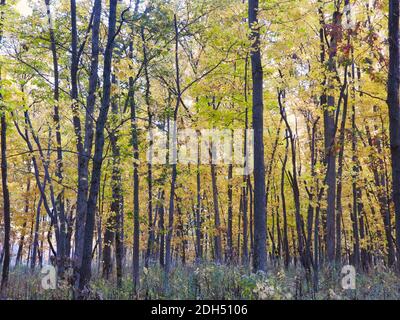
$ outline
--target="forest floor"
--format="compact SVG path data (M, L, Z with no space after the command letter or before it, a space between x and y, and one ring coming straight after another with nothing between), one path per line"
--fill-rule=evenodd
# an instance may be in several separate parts
M159 267L142 268L140 289L137 295L133 295L132 277L124 277L120 288L117 287L115 280L106 281L98 274L94 274L92 279L90 299L118 300L137 299L180 299L201 300L205 299L236 300L262 299L281 300L322 300L331 299L350 300L354 299L361 300L389 299L394 300L400 299L400 278L392 271L382 267L356 274L356 289L343 290L342 283L343 275L340 271L320 271L319 276L318 291L313 290L312 282L307 280L305 275L301 268L293 266L286 270L280 266L270 266L267 274L254 274L241 267L210 264L203 264L195 266L176 266L169 276L168 291L165 292L164 271ZM23 300L72 299L71 287L64 281L58 281L57 288L44 290L41 285L44 275L38 271L31 273L28 268L19 267L13 269L10 275L10 284L8 290L8 299Z

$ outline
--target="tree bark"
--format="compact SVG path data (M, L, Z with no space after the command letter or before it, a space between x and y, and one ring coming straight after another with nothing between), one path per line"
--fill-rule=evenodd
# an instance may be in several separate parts
M227 262L230 263L232 262L233 252L233 230L232 226L233 220L233 207L232 209L233 201L232 179L233 175L233 165L229 163L228 172L228 211L227 209L228 214L227 237Z
M164 189L161 194L161 199L160 197L161 203L159 209L159 222L158 226L160 241L159 260L161 268L162 267L164 267L165 263L165 237L164 218Z
M200 142L198 142L198 146L197 150L198 154L197 162L196 183L197 202L196 206L196 258L198 262L200 262L202 258L203 253L202 238L202 221L201 214L202 210L201 195L201 184L200 161Z
M9 272L10 264L10 244L11 222L10 202L10 198L8 184L8 174L7 151L7 127L6 116L4 108L2 108L1 113L1 167L2 187L3 199L4 233L4 240L3 249L4 255L1 281L0 288L0 295L2 298L5 294L5 291L8 285ZM2 6L6 5L4 0L0 4Z
M100 183L100 178L103 159L104 139L104 130L110 105L111 79L111 67L116 28L116 24L117 0L110 0L108 35L107 38L107 44L104 56L103 79L103 90L102 101L100 110L96 125L95 140L95 150L94 152L90 188L88 199L84 242L82 264L80 275L79 290L81 291L88 286L91 276L92 247L93 243L93 236L95 217L95 213Z
M174 15L175 47L175 62L176 84L176 103L174 112L172 134L172 149L173 151L170 160L172 164L171 181L169 200L168 223L168 227L166 236L165 261L165 271L166 275L165 282L165 289L168 290L168 280L167 278L170 271L172 262L171 247L172 236L173 232L174 216L174 199L176 184L177 175L176 152L177 144L176 146L177 132L177 120L179 105L180 107L181 93L180 66L179 61L179 34L178 23L176 14Z
M336 261L339 265L341 262L341 219L343 211L342 202L342 187L344 155L345 133L345 128L347 119L348 99L348 95L347 80L345 80L344 86L346 86L344 98L342 117L340 128L340 134L339 139L340 147L338 159L337 187L336 202L336 238ZM347 65L345 71L345 79L347 79Z
M151 108L150 93L150 81L148 69L148 57L146 40L144 32L144 28L142 26L141 30L141 34L143 51L143 58L144 72L146 84L145 91L145 102L147 107L148 123L149 144L150 152L150 158L147 165L148 199L148 238L146 254L145 261L145 267L148 268L154 241L153 218L153 186L152 167L152 163L151 154L153 146L152 129L152 121L153 116Z
M117 101L117 97L113 97L112 106L112 130L110 134L110 139L112 151L112 194L111 213L114 217L115 225L114 229L115 237L116 272L117 276L117 283L118 287L122 287L122 276L123 252L124 252L122 239L123 225L122 227L123 215L123 195L122 184L121 161L120 148L118 144L119 140L119 125L117 122L119 114L119 107ZM112 81L116 86L117 84L115 76L113 75Z
M33 272L35 268L38 251L39 245L39 232L40 226L41 208L43 199L41 195L40 195L38 203L36 210L35 224L34 231L33 247L32 251L30 267Z
M266 271L266 229L265 178L264 154L263 131L263 71L261 62L260 41L260 35L257 16L259 8L258 5L258 0L249 0L248 17L249 15L249 24L251 31L251 38L253 42L251 56L253 87L253 118L254 140L254 239L254 250L253 269L256 271Z
M67 226L65 214L63 178L63 157L62 144L60 119L59 102L60 91L59 84L60 81L58 56L53 21L51 11L50 0L44 0L47 8L47 15L49 27L50 47L52 54L53 65L54 83L53 95L55 102L53 109L53 120L55 125L56 147L57 160L56 163L56 170L57 184L62 187L56 197L57 199L57 204L55 208L53 208L55 218L59 227L59 232L56 233L57 247L57 272L60 277L63 277L64 271L67 235Z
M16 266L20 264L22 259L24 242L25 240L26 230L28 218L29 210L29 196L31 181L30 176L28 176L27 181L26 193L25 197L24 218L25 218L24 222L22 226L21 237L19 243L15 264ZM31 168L29 164L28 167L28 172L30 172Z
M220 223L220 214L218 196L217 176L216 169L216 164L213 163L213 158L214 152L211 150L214 148L213 143L211 143L210 158L211 179L212 181L213 203L214 211L214 232L213 230L214 238L214 250L215 248L214 256L215 262L219 263L222 262L222 247L220 229L221 228Z
M327 258L329 263L333 263L335 260L335 248L336 244L335 239L335 229L336 191L336 162L335 139L335 99L331 93L327 98L327 103L324 107L324 123L325 159L327 170L326 174L327 194L326 242L327 250ZM338 34L340 29L341 21L341 13L335 11L333 15L333 23L332 23L334 30L331 34L329 58L328 63L328 72L334 72L336 68L336 62L335 62L337 51ZM332 89L334 85L332 77L330 77L328 81L328 86Z
M388 27L389 33L388 37L389 41L389 72L387 86L387 99L389 110L390 145L392 164L392 198L394 203L395 215L396 236L397 258L397 268L400 272L400 116L399 93L400 76L399 37L399 0L391 0L389 3L389 21Z
M10 199L8 185L7 143L7 132L6 111L3 106L0 111L1 115L0 123L1 129L1 170L2 182L3 204L3 212L4 234L4 240L2 256L3 267L2 268L2 274L0 288L0 298L4 297L6 293L5 291L7 287L9 274L10 262L10 242L11 224ZM6 4L6 0L1 0L0 3L1 8L0 15L0 45L2 41L3 35L4 12L3 9ZM2 100L2 96L0 93L0 101ZM0 70L0 80L1 78L1 68Z
M140 225L139 216L140 212L139 201L139 175L138 171L139 167L139 146L137 122L136 113L136 107L134 85L134 81L133 77L129 77L129 98L130 110L131 132L131 141L133 149L133 207L134 205L133 212L134 227L133 242L133 259L132 263L133 267L132 271L133 275L133 280L135 292L138 290L140 281L139 277L140 243ZM132 61L133 57L133 42L131 41L129 45L129 57Z
M102 5L101 0L95 0L93 7L93 20L91 46L91 59L88 95L86 103L85 122L85 135L82 150L78 143L78 192L76 213L75 226L75 239L74 262L74 270L76 281L75 286L79 286L80 270L82 263L84 239L86 218L89 183L89 161L91 156L93 136L93 116L96 99L96 92L98 79L99 47L100 28ZM76 32L76 26L72 25L72 31L73 39ZM71 6L71 13L72 17L77 16L74 12L74 6ZM78 62L76 56L73 62L75 68L70 71L76 71L75 66ZM71 80L75 80L75 76L71 76ZM74 55L74 48L72 50Z

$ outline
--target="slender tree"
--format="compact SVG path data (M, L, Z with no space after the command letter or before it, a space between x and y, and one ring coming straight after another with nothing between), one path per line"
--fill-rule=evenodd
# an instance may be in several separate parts
M259 4L258 0L249 0L248 13L251 32L252 47L251 58L253 89L253 119L254 141L254 256L253 267L255 271L266 271L266 224L265 181L264 151L263 134L263 71L261 61L260 38L260 27L258 23L258 18Z
M99 45L99 34L101 18L102 4L101 0L95 0L93 7L93 18L92 27L90 71L88 92L86 104L85 121L85 133L83 146L79 146L79 137L81 133L76 123L74 128L79 134L77 139L78 163L78 191L75 224L75 239L74 262L75 288L79 286L83 253L83 249L85 229L86 215L88 199L89 177L88 173L90 156L91 156L93 136L93 114L95 106L97 85L98 81ZM75 95L77 94L74 81L78 63L78 58L75 54L77 43L76 35L73 35L77 32L75 23L76 11L74 6L75 2L71 3L72 29L72 48L73 58L71 70L75 75L71 75L72 85ZM76 114L74 117L74 123L78 122Z
M400 69L399 30L399 0L391 0L389 3L388 37L389 41L389 72L387 86L387 101L389 110L390 145L392 164L392 188L395 213L396 235L397 259L397 266L399 271L400 269L400 213L400 111L399 96L400 74Z
M88 199L86 219L82 263L80 274L79 288L81 292L89 283L91 275L92 247L96 205L99 191L101 171L103 159L104 141L104 130L110 105L111 81L111 68L114 44L116 33L117 0L110 0L109 13L107 43L106 49L104 55L103 80L103 90L102 101L99 115L96 122L95 139L95 149L94 153L90 187Z
M11 223L10 200L8 181L8 173L7 150L7 128L6 111L3 100L0 94L1 112L0 122L1 130L1 172L2 182L3 204L4 237L3 252L3 264L0 288L0 296L4 296L8 282L10 263L10 243ZM0 45L3 39L4 17L4 8L6 4L5 0L1 0L0 3ZM1 68L0 70L0 80L1 78Z

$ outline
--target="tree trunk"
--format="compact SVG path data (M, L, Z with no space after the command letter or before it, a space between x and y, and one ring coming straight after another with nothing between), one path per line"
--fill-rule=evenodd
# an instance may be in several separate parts
M243 148L244 156L244 168L242 186L241 190L242 194L241 201L242 207L242 221L243 225L242 230L243 235L242 254L242 264L247 267L249 263L248 244L248 189L249 171L248 173L249 165L250 160L248 154L248 141L247 131L248 125L248 111L246 107L245 116L245 120L244 141L244 150Z
M197 153L198 151L197 165L196 182L197 202L196 207L197 205L196 212L196 258L198 262L200 262L202 258L202 253L203 249L202 244L202 221L201 214L202 210L201 195L201 184L200 163L200 142L198 142L198 146Z
M253 118L254 140L254 238L254 250L253 269L256 271L266 271L266 229L265 178L264 155L263 130L263 71L261 62L260 41L260 34L257 15L259 9L258 4L258 0L249 0L249 6L248 10L249 24L251 31L251 39L253 40L251 57L253 88Z
M95 140L95 149L93 159L93 163L89 195L88 197L87 212L82 262L80 277L79 289L82 293L83 289L88 286L91 276L92 247L93 243L93 236L95 217L95 213L100 183L100 178L103 159L104 139L104 129L106 122L110 105L111 77L111 68L116 26L117 0L110 0L109 20L107 44L104 56L103 85L103 93L101 106L96 125Z
M85 135L82 149L78 144L78 189L75 225L75 239L74 262L74 270L76 282L74 286L78 287L80 280L80 270L82 263L85 228L87 209L87 201L89 186L89 161L91 156L93 136L93 116L95 105L97 84L98 80L99 46L100 27L102 6L101 0L95 0L93 7L93 20L91 46L91 57L90 72L88 94L86 103L85 122ZM75 11L73 4L71 7L71 17L77 16ZM72 25L72 37L76 31L76 26ZM77 65L78 61L74 59L73 64ZM71 80L75 80L75 76L71 75ZM74 65L74 69L71 68L71 72L76 70ZM74 47L71 52L74 54ZM73 38L73 42L78 41ZM73 43L73 47L78 44ZM80 130L77 126L75 130ZM74 17L72 21L74 24ZM75 117L75 123L77 118Z
M2 181L3 203L4 229L4 240L3 249L4 255L3 262L2 275L0 289L0 296L4 297L6 288L8 284L9 271L10 263L10 241L11 223L10 204L10 200L8 184L8 175L7 152L7 129L6 116L4 108L2 108L1 113L1 173ZM5 1L2 1L1 6L5 6Z
M3 262L2 275L0 287L0 298L6 295L5 291L8 284L9 271L10 263L10 243L11 223L10 204L10 200L7 177L8 179L7 154L7 132L6 111L4 107L2 107L0 120L1 124L1 170L2 182L3 204L3 212L4 234L4 240L2 258ZM4 13L3 8L6 4L5 0L1 0L0 3L1 8L0 17L0 45L2 41L4 17ZM1 68L0 70L0 80L1 78ZM2 97L0 93L0 100L2 100Z
M139 201L139 175L138 171L139 167L139 147L137 123L136 114L136 107L134 85L134 81L133 77L129 77L129 99L130 109L131 131L132 139L131 141L133 149L133 207L134 205L133 212L134 227L133 242L133 259L132 263L133 267L132 269L133 275L134 289L136 292L139 288L139 278L140 242L140 225L139 216L140 212ZM129 45L129 56L132 61L133 58L133 42L131 41Z
M178 111L180 103L181 97L181 87L179 57L179 33L177 17L178 16L174 15L175 47L175 62L176 84L176 104L174 112L172 134L172 154L169 160L172 164L171 181L169 200L168 222L168 226L166 238L165 259L165 271L166 275L165 280L165 289L168 290L168 275L170 271L172 262L171 247L172 236L173 232L174 216L174 198L176 185L177 173L177 166L176 162L177 158L177 121Z
M38 204L36 210L35 224L34 231L33 247L32 251L30 267L32 271L34 271L36 263L37 253L38 255L39 239L40 220L41 214L41 208L43 199L40 195Z
M325 158L327 169L326 175L327 193L327 208L326 235L327 257L329 263L333 263L335 260L335 245L336 247L335 237L336 227L335 229L336 191L336 162L335 139L335 98L330 94L327 99L327 105L323 106L324 110L324 124ZM336 65L335 61L337 52L338 32L336 31L331 34L329 58L328 63L328 71L333 73L336 69ZM334 30L339 30L341 22L341 13L335 11L333 15L333 28L337 28ZM329 77L328 84L331 90L334 86L332 77Z
M26 193L25 197L25 201L24 214L25 220L22 227L21 236L19 243L16 260L15 265L19 265L22 259L24 242L25 240L26 229L27 225L29 210L29 196L31 181L30 176L28 176L27 181ZM28 172L30 172L31 168L29 164L28 167Z
M216 171L216 164L213 163L213 157L215 152L211 151L214 147L211 142L210 158L211 164L210 163L211 173L212 186L213 196L214 218L214 229L213 233L214 235L214 239L215 257L214 255L215 262L219 263L222 262L222 247L220 229L221 229L220 222L219 202L218 199L218 191Z
M158 227L160 235L160 247L159 258L160 266L164 268L165 262L165 250L164 252L165 246L165 238L164 219L164 189L161 194L161 203L159 209L159 223Z
M293 194L293 199L295 206L295 216L298 245L299 254L302 264L308 272L310 267L311 261L311 254L309 254L309 248L305 247L304 230L304 224L303 219L301 215L300 192L298 182L298 178L296 154L296 148L295 139L291 128L289 123L287 119L286 109L284 105L284 91L278 93L278 101L280 108L280 112L286 126L286 139L289 139L291 152L292 173L288 172L288 176L290 184L292 188Z
M55 101L55 104L53 110L53 119L55 126L57 162L56 163L56 172L57 182L61 189L57 196L57 205L54 209L54 215L56 220L59 225L59 232L56 233L57 247L57 272L60 277L63 277L65 265L65 256L67 236L64 200L63 173L63 156L62 145L61 130L59 106L59 97L60 93L59 82L59 69L58 56L54 31L53 18L52 20L51 11L50 0L44 0L47 8L47 16L49 25L50 47L52 54L53 63L54 85L53 97Z
M112 273L112 247L114 246L115 232L115 226L116 228L114 212L111 212L106 222L105 228L104 239L103 254L102 252L103 262L103 272L102 276L107 280L109 280L110 276Z
M151 108L150 93L150 81L148 69L148 65L147 46L144 32L144 28L142 26L141 31L141 35L143 51L143 58L144 72L146 84L145 89L145 102L147 107L148 123L149 144L150 156L148 160L147 168L148 198L148 237L146 254L145 261L145 267L148 268L153 246L154 241L153 218L153 190L152 163L152 159L151 157L153 145L152 130L152 121L153 116Z
M396 236L397 258L397 269L400 270L400 116L399 93L400 78L399 35L399 0L393 0L389 2L389 23L388 27L389 31L389 72L387 86L388 94L387 99L389 110L390 145L392 164L392 198L394 203L395 215Z
M110 134L110 140L112 151L112 194L111 213L114 218L115 251L116 261L117 284L120 288L122 284L122 272L123 252L124 252L122 240L123 202L122 177L121 168L121 163L120 148L118 144L119 136L119 125L117 122L119 114L119 108L117 100L117 97L113 97L112 106L112 130ZM112 80L113 84L117 85L115 76L113 74Z
M344 86L346 86L346 92L344 96L343 110L341 123L339 140L340 146L338 161L337 185L336 204L337 215L336 216L336 261L340 266L341 260L341 219L343 211L342 202L342 184L344 155L345 133L345 128L347 117L348 100L348 96L347 81L345 81ZM347 79L347 65L345 71L345 79Z
M388 265L393 266L395 262L395 253L392 235L392 231L391 216L389 205L388 192L386 192L388 182L387 181L386 174L387 170L384 161L379 157L374 156L376 155L371 155L371 160L373 163L372 169L374 174L374 181L377 188L378 197L380 209L380 212L384 225L386 240L386 244L388 252ZM365 128L368 139L369 147L377 147L372 151L379 155L383 154L382 139L378 137L372 137L370 130L367 125ZM379 131L378 126L374 125L374 130Z
M227 239L227 262L230 263L232 262L233 248L233 236L232 232L233 230L232 226L233 220L233 207L232 209L233 199L232 181L233 173L233 165L229 163L228 172L228 207L227 214L228 212Z

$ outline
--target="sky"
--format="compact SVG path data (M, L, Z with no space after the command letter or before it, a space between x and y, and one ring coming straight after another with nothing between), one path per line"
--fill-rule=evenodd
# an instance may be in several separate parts
M19 0L15 6L16 10L23 16L29 16L31 13L32 15L32 9L29 5L30 0ZM130 0L124 0L125 3L128 4L130 3ZM143 4L146 4L147 2L148 1L143 1ZM80 0L76 1L79 2Z

